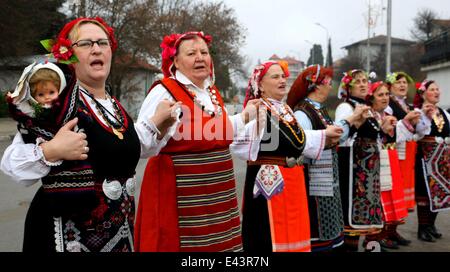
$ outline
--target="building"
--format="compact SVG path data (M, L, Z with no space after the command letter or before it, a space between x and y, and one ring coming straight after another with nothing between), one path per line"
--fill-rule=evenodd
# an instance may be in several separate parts
M447 28L447 30L435 36L429 40L425 42L424 46L425 48L425 53L421 59L422 71L426 73L428 79L435 80L440 87L441 91L440 106L445 109L450 108L450 94L449 90L450 86L450 32Z
M116 59L115 63L122 66L127 66L127 76L124 77L121 86L122 86L121 103L132 118L136 120L141 106L146 96L148 91L154 82L162 77L160 69L142 59L135 59L135 61L131 61L130 57L126 56L120 59ZM128 65L127 63L132 63Z
M121 85L122 87L121 103L133 119L137 117L140 108L148 90L155 80L160 71L160 70L146 61L141 59L139 59L130 64L129 69ZM24 68L35 61L43 61L46 57L42 55L33 55L29 56L10 58L6 58L0 59L0 89L1 95L8 91L13 91L22 73ZM129 59L116 60L116 64L121 64L130 63Z
M288 79L287 80L287 90L291 90L290 89L294 82L297 78L299 74L303 71L305 67L305 63L292 57L288 56L284 57L286 58L281 58L275 54L269 58L269 60L274 61L286 61L288 64L290 75Z
M343 49L346 49L349 57L353 57L359 59L366 60L368 50L367 46L368 38L349 45L343 47ZM370 45L370 55L372 61L382 52L386 52L386 46L387 36L383 35L379 35L369 39ZM392 55L400 54L415 44L415 42L407 40L392 37L391 40L392 51Z
M446 20L436 19L431 21L432 27L431 36L432 38L435 37L439 36L440 34L449 30L450 28L450 20Z

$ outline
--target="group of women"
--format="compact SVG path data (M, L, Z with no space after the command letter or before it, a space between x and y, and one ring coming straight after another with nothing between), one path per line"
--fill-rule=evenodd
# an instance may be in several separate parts
M367 74L361 70L350 71L343 77L341 86L344 102L337 108L334 122L324 106L332 87L332 70L321 66L308 67L297 79L289 92L286 87L286 79L289 75L288 66L282 62L266 62L256 66L249 81L243 113L230 116L214 83L214 65L209 52L211 37L199 32L167 35L161 43L163 79L154 83L142 105L137 121L133 121L115 98L110 95L106 82L110 71L112 54L117 46L113 30L100 18L76 18L62 29L52 49L53 56L58 60L77 59L65 69L69 84L63 91L72 95L61 96L59 103L70 113L52 139L26 143L19 132L3 155L1 169L20 183L28 186L42 180L43 185L32 201L25 221L24 251L54 252L121 251L218 251L285 252L329 251L344 248L354 251L358 235L367 235L367 241L377 241L386 247L409 242L396 232L396 226L405 221L407 208L414 208L413 194L415 190L419 219L419 239L433 241L441 236L434 224L437 212L449 208L449 172L450 116L438 107L439 89L434 81L425 81L418 88L414 110L405 101L409 77L399 72L391 82L369 84ZM247 165L242 212L238 209L232 154L247 161ZM135 169L139 158L149 158L143 178L137 211L135 207ZM50 180L44 178L50 173L58 178Z

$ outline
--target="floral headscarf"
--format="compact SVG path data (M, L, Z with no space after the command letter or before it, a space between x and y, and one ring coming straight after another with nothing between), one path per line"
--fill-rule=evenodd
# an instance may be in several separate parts
M369 102L374 95L374 94L377 90L383 86L388 87L388 86L385 82L381 81L377 81L379 82L372 83L370 84L368 94L366 96L366 101Z
M435 83L435 81L426 79L422 82L420 82L416 83L416 95L415 95L413 103L415 108L421 108L423 104L424 101L422 96L426 90L430 87L431 84Z
M106 30L111 44L111 48L113 52L117 49L118 45L114 35L114 29L107 24L101 17L82 17L75 19L66 24L60 32L56 40L44 40L40 43L50 52L49 57L55 58L59 63L69 64L74 63L79 61L73 53L72 43L76 42L69 39L69 35L73 28L83 22L91 22L95 21L101 24Z
M160 46L162 49L162 70L165 78L172 76L174 76L175 72L174 61L174 57L176 56L178 48L180 44L183 40L191 39L193 35L201 38L205 41L208 46L212 43L212 37L208 35L205 35L202 31L198 32L190 31L192 32L187 32L183 34L179 34L177 33L165 36ZM214 77L213 66L211 61L211 77Z
M388 74L386 78L386 83L390 86L397 82L400 78L405 77L408 83L414 83L414 81L411 76L404 72L394 72L389 74Z
M246 95L244 103L244 109L248 101L262 97L259 89L259 85L262 79L272 65L280 65L286 77L289 77L288 63L284 61L268 61L263 63L256 66L253 71L250 77L246 91Z
M363 73L366 77L370 85L371 81L370 79L374 79L378 76L375 72L371 72L370 74L363 70L359 69L355 69L344 73L344 75L342 79L341 78L341 83L338 92L338 98L346 100L350 96L349 92L355 83L355 81L354 77L359 73Z
M318 86L325 84L325 78L328 77L333 78L333 70L327 67L323 67L320 65L313 65L305 69L297 78L293 84L289 92L287 100L287 104L292 108L296 107L295 106Z

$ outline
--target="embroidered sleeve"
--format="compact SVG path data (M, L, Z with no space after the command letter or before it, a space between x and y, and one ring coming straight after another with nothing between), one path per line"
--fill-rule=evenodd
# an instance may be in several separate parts
M401 120L397 123L396 130L396 143L400 143L412 140L414 135L412 130L411 132L410 130L405 123L405 120Z
M146 158L158 155L161 149L165 147L170 138L174 135L178 126L179 122L176 122L168 131L161 141L157 139L158 135L158 131L156 127L150 120L153 116L160 101L164 99L167 99L171 101L174 101L172 97L165 88L158 84L147 96L144 101L141 107L135 127L137 133L141 144L141 158Z
M345 119L351 115L352 115L354 110L353 109L351 105L347 103L341 103L337 108L335 114L335 124L342 127L344 130L344 132L340 140L340 146L350 146L352 145L352 141L350 135L350 127L348 123Z
M42 152L38 152L37 146L34 144L25 144L19 132L17 133L12 143L5 151L2 158L0 167L3 172L13 178L18 183L26 186L30 186L39 181L43 177L47 175L50 171L50 167L44 164L42 160Z
M257 124L256 120L252 120L246 125L234 139L233 143L230 146L230 152L235 156L242 160L246 160L255 161L257 158L258 153L260 149L260 144L264 130L263 125L258 134L257 129Z
M235 114L237 115L229 116L229 118L233 126L234 139L243 133L244 133L245 127L246 127L242 118L241 114Z
M414 136L414 140L418 141L427 135L429 135L431 132L431 121L422 111L421 117L418 124L416 126L416 133Z

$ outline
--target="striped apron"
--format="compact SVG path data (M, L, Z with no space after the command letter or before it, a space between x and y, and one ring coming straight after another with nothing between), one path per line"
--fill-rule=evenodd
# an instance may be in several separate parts
M175 134L157 156L150 159L148 163L144 174L135 225L135 251L192 252L242 251L240 220L235 188L235 183L232 158L228 148L233 139L229 139L229 133L233 135L233 128L224 109L222 115L213 117L205 114L196 115L201 110L193 101L187 89L180 83L173 79L166 78L160 82L172 95L176 101L182 101L184 106L190 107L190 114L183 111L182 123L178 133L189 131L191 138L179 137ZM202 133L200 140L196 138L199 128L204 132L213 121L215 130L221 132L228 137L209 139ZM216 91L217 98L223 110L223 102L218 91Z

